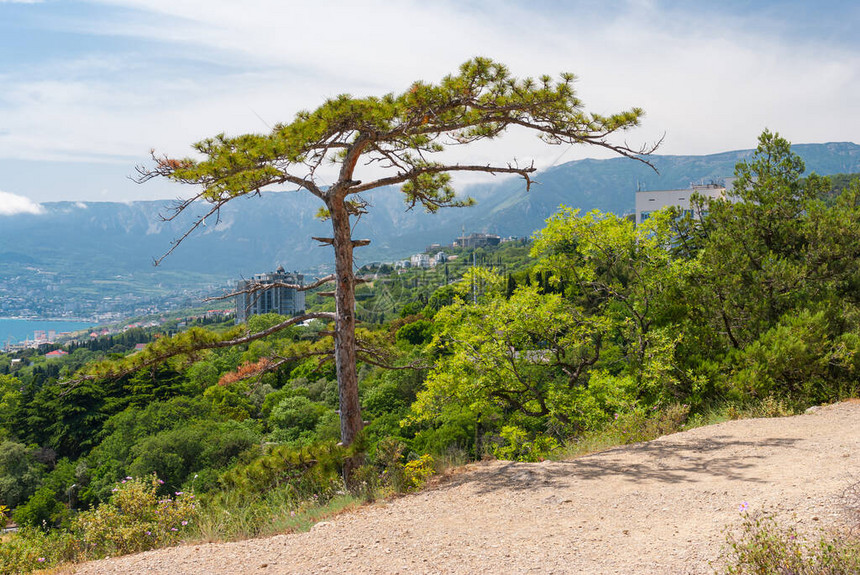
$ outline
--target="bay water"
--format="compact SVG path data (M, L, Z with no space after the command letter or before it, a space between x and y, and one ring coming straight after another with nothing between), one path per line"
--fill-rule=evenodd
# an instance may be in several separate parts
M26 339L33 340L35 331L53 331L57 334L91 328L95 323L75 321L43 319L20 319L0 318L0 350L8 343L14 344L22 342Z

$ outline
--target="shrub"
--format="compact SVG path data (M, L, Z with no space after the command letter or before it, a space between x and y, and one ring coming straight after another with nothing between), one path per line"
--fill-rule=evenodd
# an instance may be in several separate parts
M343 488L340 473L344 458L348 455L345 449L331 441L307 445L297 448L287 445L274 446L269 452L254 459L246 464L238 465L227 471L221 477L221 485L226 491L234 490L242 496L254 497L259 494L283 487L288 487L295 495L295 499L300 500L314 494L325 498Z
M420 489L435 472L434 461L432 456L428 454L424 454L417 459L407 462L404 467L403 474L403 480L405 491L412 491Z
M212 385L204 391L203 397L210 401L214 411L226 418L238 421L243 421L258 411L249 397L252 390L245 381L235 381L230 383Z
M689 406L685 404L673 404L660 410L659 406L653 406L649 410L638 408L616 416L613 425L623 443L627 444L650 440L661 436L677 432L682 429L689 413Z
M474 445L476 418L474 414L466 410L460 410L453 407L444 411L440 419L443 423L438 427L424 429L417 432L414 438L412 446L417 452L429 452L435 454L442 454L453 448L471 450ZM480 458L482 454L475 454L475 458Z
M765 575L777 573L796 575L846 575L860 573L860 543L847 539L822 537L811 543L800 537L795 528L782 526L770 515L751 516L745 513L740 536L729 535L727 539L728 547L728 563L724 572L733 575Z
M68 514L67 506L57 500L55 491L48 487L41 487L34 495L30 497L26 504L19 507L13 513L14 521L20 525L46 529L60 523Z
M80 543L75 535L69 531L59 530L46 531L29 527L23 527L15 535L7 540L0 542L0 573L8 574L27 573L35 570L48 568L63 562L73 561L80 557Z
M398 343L406 343L412 345L420 345L429 342L432 338L432 332L433 326L432 322L425 320L418 320L414 322L406 324L399 328L396 333L395 338Z
M379 441L376 446L374 460L376 468L379 474L380 482L383 486L389 487L396 491L403 491L405 488L403 457L406 447L404 443L394 438L386 438Z
M162 483L154 475L149 479L127 479L117 484L109 501L90 511L81 512L71 523L71 529L47 530L26 526L9 539L0 543L0 573L27 573L66 562L94 559L110 555L118 555L142 551L175 543L195 518L196 511L193 494L178 493L173 497L159 497L158 490ZM31 511L36 511L36 506L29 505Z
M426 454L419 457L414 453L410 453L410 460L403 464L404 454L408 447L401 441L395 438L385 438L378 442L374 453L369 463L361 466L356 473L358 491L364 499L372 501L377 497L389 495L393 492L398 493L419 490L436 471L436 463L432 455Z
M306 397L300 396L284 397L272 410L268 420L274 429L283 430L283 440L294 440L304 431L313 431L320 419L328 410L325 405L312 401Z
M23 444L8 440L0 442L0 501L11 507L15 507L23 503L35 492L42 480L44 473L44 466L37 461L33 455L33 450L28 448Z
M258 436L251 426L232 421L223 422L209 421L198 421L144 438L135 444L130 453L134 458L127 467L129 474L136 476L147 476L154 473L163 479L168 487L177 490L196 473L209 468L216 470L228 468L244 451L257 446Z
M150 479L129 478L117 484L109 501L90 511L82 512L74 521L73 530L78 531L87 556L96 557L134 553L175 543L188 524L193 521L196 511L193 494L176 492L175 497L158 495L161 483L154 474Z
M736 369L733 379L735 393L740 397L787 396L805 403L818 403L830 401L849 395L856 390L857 362L860 339L856 333L839 333L824 311L813 313L806 310L784 316L780 322L741 351L736 358Z
M552 451L558 448L559 444L555 439L540 432L530 439L528 432L516 425L507 425L502 427L500 434L501 438L505 443L496 447L493 454L498 458L511 460L533 462L540 461L548 457Z
M399 393L398 385L396 381L385 380L375 386L369 389L364 393L363 401L363 405L366 411L371 414L384 414L401 410L406 407L406 403Z

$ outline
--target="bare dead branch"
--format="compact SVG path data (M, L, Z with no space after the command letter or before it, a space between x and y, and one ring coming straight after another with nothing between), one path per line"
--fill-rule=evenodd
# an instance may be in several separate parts
M159 257L154 259L153 264L157 266L174 251L178 248L180 244L194 232L198 228L205 225L206 218L211 216L220 212L221 207L229 201L228 199L215 203L211 209L204 215L197 218L193 224L178 238L171 241L171 247L163 254ZM172 216L166 217L162 217L162 221L171 221L191 205L191 201L186 201L174 208ZM198 194L198 197L202 194Z

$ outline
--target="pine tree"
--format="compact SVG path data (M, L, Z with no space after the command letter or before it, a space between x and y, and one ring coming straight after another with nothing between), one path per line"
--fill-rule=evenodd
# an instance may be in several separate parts
M495 164L469 164L436 159L446 148L495 139L514 126L535 132L545 143L557 145L590 144L642 161L641 156L657 148L637 149L610 142L609 137L638 125L643 114L639 107L607 116L585 112L574 90L574 74L562 74L557 82L550 77L516 79L504 65L485 58L474 58L461 66L458 74L450 75L437 84L416 81L404 93L362 98L343 95L329 100L313 111L300 112L290 124L278 124L268 135L249 134L231 137L223 134L199 142L193 147L202 159L159 157L153 153L154 168L138 168L140 182L159 176L198 187L198 191L182 202L166 219L172 219L200 199L210 203L211 209L174 243L172 249L229 201L258 192L263 188L288 184L313 195L321 201L320 216L331 221L333 236L315 239L334 248L335 272L330 279L335 283L334 354L339 387L342 443L350 445L363 427L358 396L355 302L354 249L370 242L352 238L352 223L370 207L360 194L378 188L398 186L408 207L420 206L432 213L443 207L472 205L472 199L457 197L451 184L452 173L474 172L521 175L528 190L535 167L514 162ZM333 161L340 168L333 182L318 176L317 170ZM386 174L361 173L366 165L383 166Z

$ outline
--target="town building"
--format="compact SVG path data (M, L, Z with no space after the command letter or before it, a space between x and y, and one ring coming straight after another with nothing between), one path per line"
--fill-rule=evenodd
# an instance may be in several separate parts
M430 255L423 253L419 254L415 254L411 256L410 261L411 267L416 268L421 268L425 269L430 267Z
M501 238L499 235L483 233L471 233L471 234L458 237L455 242L455 246L463 248L476 248L490 246L495 246L501 244Z
M244 323L250 316L271 313L289 316L301 314L305 312L305 292L288 286L303 286L304 276L297 272L287 273L281 265L275 272L255 275L251 280L241 280L237 282L236 291L236 323Z
M692 184L689 188L670 190L656 190L652 191L640 190L636 191L635 204L636 209L635 216L635 224L641 224L654 212L666 207L673 206L677 207L685 213L691 213L690 196L695 193L705 198L716 199L726 199L726 191L731 188L732 179L705 184Z

